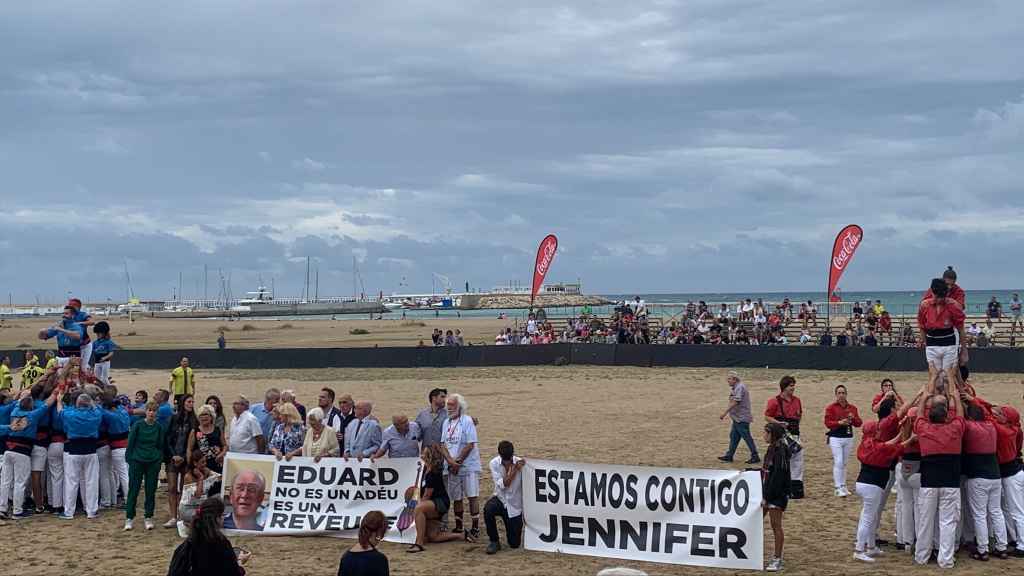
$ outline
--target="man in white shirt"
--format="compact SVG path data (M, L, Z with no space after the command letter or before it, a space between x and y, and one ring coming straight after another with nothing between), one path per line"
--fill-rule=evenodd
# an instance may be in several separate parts
M246 396L239 396L232 404L232 409L235 415L231 423L228 445L229 452L252 454L260 454L265 453L266 439L263 435L259 421L249 410L250 404Z
M466 532L467 540L474 541L479 537L479 483L481 468L476 427L471 417L467 414L468 404L462 395L458 394L447 395L446 406L448 417L442 424L441 450L447 464L447 489L452 505L452 510L455 522L454 533L463 532L463 498L468 498L472 525L470 530Z
M490 473L494 483L494 496L485 504L484 519L489 541L486 553L492 555L501 549L497 527L497 518L501 518L504 523L509 547L515 549L520 546L523 526L523 517L522 486L520 473L526 461L514 455L514 446L510 441L504 440L498 444L498 456L492 459L489 464Z

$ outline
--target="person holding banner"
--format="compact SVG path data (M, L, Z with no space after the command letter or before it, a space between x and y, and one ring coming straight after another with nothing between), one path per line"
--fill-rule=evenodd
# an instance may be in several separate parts
M416 542L405 551L411 553L424 552L424 543L456 541L464 537L458 533L449 533L441 531L441 519L445 517L450 506L450 501L443 475L445 457L442 453L442 444L425 447L421 454L424 467L419 487L419 495L414 511L414 520L416 528Z
M828 430L826 434L833 457L833 479L836 496L845 497L849 495L846 486L846 464L852 451L853 443L853 428L862 426L862 422L856 406L847 402L847 390L845 386L837 385L834 391L836 401L826 408L824 419L824 424Z
M497 518L501 518L505 526L509 547L515 549L520 546L523 528L523 503L522 484L520 472L526 464L525 460L514 455L514 446L510 441L504 440L498 444L498 456L490 460L489 467L494 486L494 496L485 504L484 515L485 525L489 541L486 553L491 556L501 549L497 525Z
M340 448L335 431L324 424L324 411L319 406L308 411L307 416L307 425L305 437L302 448L302 457L312 457L316 463L325 457L340 457Z
M479 485L481 466L476 428L472 417L467 414L468 404L462 394L451 394L446 401L446 409L449 417L444 423L442 440L440 447L447 463L448 493L453 502L452 510L455 524L454 533L464 532L467 541L475 542L479 536ZM471 529L464 531L462 497L469 499Z
M787 429L782 423L770 422L765 425L764 439L768 445L762 465L762 486L764 515L769 516L774 538L774 548L773 557L766 568L767 571L780 571L783 567L783 552L784 544L783 515L788 503L792 487L790 470L791 456L786 439Z
M802 405L800 399L795 396L796 381L794 377L787 375L780 380L780 394L768 400L764 415L768 422L784 425L790 438L798 444L800 439L800 421L802 417ZM791 452L790 471L792 486L789 498L796 499L802 499L804 495L803 475L804 469L804 457L803 450L798 450Z
M360 461L365 457L372 457L380 447L382 434L380 426L376 419L370 417L372 412L373 404L368 401L358 401L355 406L355 418L348 424L344 436L344 450L342 455L346 458L355 457Z

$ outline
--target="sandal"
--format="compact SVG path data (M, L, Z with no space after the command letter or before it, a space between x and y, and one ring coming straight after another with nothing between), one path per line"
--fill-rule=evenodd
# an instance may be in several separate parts
M980 553L976 551L970 554L970 557L975 560L980 561L987 562L989 559L989 555L986 553Z
M474 543L478 541L480 534L479 528L473 528L464 532L464 538L466 542Z
M407 553L417 553L424 552L425 548L421 545L415 543L410 545L411 546L404 551Z
M1000 560L1006 560L1010 558L1010 554L1005 550L1000 551L998 550L990 554Z

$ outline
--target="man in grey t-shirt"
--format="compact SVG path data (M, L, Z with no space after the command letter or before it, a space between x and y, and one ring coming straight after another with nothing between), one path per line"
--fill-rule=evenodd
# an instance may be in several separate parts
M739 376L735 371L730 371L727 380L730 387L730 392L728 408L721 414L720 419L724 420L727 416L731 418L732 424L730 432L730 443L727 452L717 459L723 462L731 462L741 439L745 441L751 454L751 458L744 463L749 464L755 464L760 462L756 446L750 431L750 424L752 420L751 402L748 389L740 380Z
M420 430L421 449L440 443L442 432L442 423L448 417L445 408L447 389L433 388L428 395L428 407L420 411L415 420Z

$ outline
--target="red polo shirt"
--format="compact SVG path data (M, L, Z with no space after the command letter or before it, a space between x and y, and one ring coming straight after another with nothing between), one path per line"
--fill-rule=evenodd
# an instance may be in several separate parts
M845 408L837 402L834 402L826 408L824 419L824 425L829 431L829 436L842 437L852 437L852 427L858 427L862 426L862 421L855 405L848 403ZM839 421L851 416L851 425L840 425Z
M965 320L963 309L956 301L946 298L941 305L936 305L932 299L928 299L921 302L917 318L919 326L922 331L940 330L962 328Z
M963 452L966 454L995 454L997 450L997 435L995 427L992 422L984 421L964 420L965 428L963 436Z
M959 455L962 450L965 425L963 418L956 416L948 422L935 424L923 417L916 419L914 426L914 431L918 438L921 453L923 457L935 455Z

